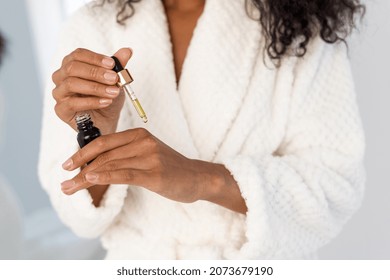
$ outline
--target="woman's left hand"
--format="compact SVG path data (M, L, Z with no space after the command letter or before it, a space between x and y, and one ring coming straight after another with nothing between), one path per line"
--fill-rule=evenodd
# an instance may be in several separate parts
M62 183L62 191L66 194L70 195L82 189L86 189L94 185L125 184L140 186L172 200L189 203L202 199L207 200L207 196L212 194L214 187L222 185L226 174L226 170L223 165L189 159L174 150L155 137L145 129L139 128L102 136L93 141L75 154L63 164L63 169L70 170L85 166L75 177ZM84 165L93 160L88 166Z

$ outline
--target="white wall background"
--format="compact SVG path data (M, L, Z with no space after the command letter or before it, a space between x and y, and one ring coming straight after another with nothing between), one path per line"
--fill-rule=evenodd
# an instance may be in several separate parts
M5 1L0 0L0 29L7 41L7 52L0 70L0 83L2 102L2 125L0 129L0 170L8 182L14 188L23 204L25 212L28 213L38 209L42 206L49 205L48 199L40 187L37 176L37 160L39 145L42 99L41 89L39 84L37 68L37 62L32 42L32 34L29 28L28 15L24 0Z
M364 21L360 36L355 36L350 45L350 51L352 62L352 66L357 92L360 109L366 134L367 150L365 159L367 174L366 195L361 209L352 219L339 237L321 251L321 257L327 259L341 258L346 259L390 259L390 163L390 127L388 123L390 119L390 0L367 0L367 16Z
M14 189L22 203L25 216L37 213L50 205L45 193L40 188L36 173L36 168L39 144L42 88L42 74L47 72L47 65L56 42L47 40L48 36L55 37L58 24L68 12L88 0L24 0L0 1L0 29L5 35L8 41L8 52L0 71L0 87L3 94L1 99L3 104L1 111L4 119L0 129L0 170ZM366 132L367 142L366 164L368 177L366 195L362 208L349 222L340 236L320 251L320 257L326 259L390 259L390 180L388 174L390 154L390 129L387 123L390 119L390 70L390 0L367 0L368 9L361 34L354 37L350 43L350 52L360 108ZM32 23L35 29L30 29Z

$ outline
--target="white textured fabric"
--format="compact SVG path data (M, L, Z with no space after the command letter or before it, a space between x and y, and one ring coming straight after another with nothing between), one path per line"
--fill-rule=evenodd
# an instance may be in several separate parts
M100 208L92 206L90 194L85 190L71 196L64 195L60 189L60 182L71 177L70 173L62 170L61 163L77 150L76 133L55 116L50 83L46 92L39 171L42 182L62 220L80 236L91 237L101 236L103 245L108 251L107 259L217 259L252 258L268 259L303 258L312 254L338 234L344 224L360 205L364 187L364 171L362 165L364 150L364 137L356 103L353 83L345 46L324 44L320 39L313 40L304 59L287 58L277 70L271 63L264 64L263 40L258 23L247 16L243 1L207 0L204 12L198 22L187 54L178 88L176 84L170 39L164 10L160 0L144 0L134 5L136 11L124 27L116 25L114 5L80 10L65 27L53 69L58 68L63 57L76 48L81 47L109 55L122 47L131 47L135 53L127 66L135 79L132 85L148 115L149 122L144 125L127 100L120 119L119 130L143 126L160 139L187 157L225 164L237 181L248 206L248 215L242 215L205 201L188 204L174 202L136 186L111 185Z

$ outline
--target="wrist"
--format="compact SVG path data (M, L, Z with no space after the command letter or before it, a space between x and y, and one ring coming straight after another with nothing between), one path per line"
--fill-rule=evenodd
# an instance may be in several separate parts
M102 200L106 192L109 187L109 185L95 185L88 188L88 192L90 193L92 200L92 202L95 207L99 207Z
M205 172L199 173L200 178L200 189L199 200L203 200L213 202L223 195L224 190L225 191L228 184L228 177L226 176L231 176L224 166L220 164L211 163L207 163L207 166L205 166Z
M225 166L221 164L209 163L200 161L202 164L202 169L197 168L198 180L198 200L202 200L210 202L242 214L246 214L247 210L245 199L243 198L239 187L233 176Z

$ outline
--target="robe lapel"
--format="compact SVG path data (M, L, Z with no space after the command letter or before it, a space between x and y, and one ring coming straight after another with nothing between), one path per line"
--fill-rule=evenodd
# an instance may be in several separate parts
M260 45L260 31L259 24L247 16L245 9L245 0L239 0L227 1L223 0L207 0L203 15L199 20L191 41L183 67L179 88L180 97L189 129L201 159L206 160L214 160L216 155L240 110L245 110L241 106L246 95Z
M133 49L133 56L127 66L132 74L134 80L132 86L146 113L149 120L145 125L139 117L138 117L129 99L126 99L126 106L131 109L123 111L124 114L132 114L131 119L132 126L139 127L144 127L161 140L179 152L191 158L199 158L198 152L195 146L187 124L180 98L177 90L173 59L172 48L167 21L161 0L144 0L139 3L135 4L135 13L128 23L128 27L122 30L118 37L119 41L125 41L127 45Z
M118 33L117 40L120 46L128 45L134 49L134 55L127 66L135 79L132 85L150 120L145 126L131 107L128 111L133 113L132 122L134 126L144 126L161 140L187 156L210 161L214 159L237 115L242 110L241 106L246 95L251 76L260 44L260 29L258 23L247 16L245 9L245 0L207 0L204 11L195 29L184 63L178 89L176 84L172 48L167 21L161 0L145 0L135 4L136 13L129 22L129 26ZM132 106L128 100L126 106Z

